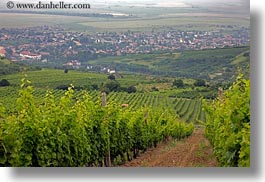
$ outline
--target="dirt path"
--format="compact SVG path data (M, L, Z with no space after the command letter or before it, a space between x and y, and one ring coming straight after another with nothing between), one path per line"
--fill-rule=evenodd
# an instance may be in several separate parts
M211 145L204 135L204 131L201 129L196 129L191 136L183 140L177 141L174 140L169 142L160 144L157 148L152 148L142 154L137 158L123 165L123 167L213 167L217 166L217 161L213 154Z

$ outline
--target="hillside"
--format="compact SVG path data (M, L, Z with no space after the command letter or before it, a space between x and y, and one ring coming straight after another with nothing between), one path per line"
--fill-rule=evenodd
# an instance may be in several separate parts
M0 61L0 75L5 75L13 73L18 72L21 70L21 65L16 64L11 62L12 61L6 60L8 59L1 58Z
M6 75L15 73L20 72L24 69L29 70L40 70L40 68L32 66L28 66L22 63L12 62L9 60L5 58L0 58L0 76L2 75Z
M248 67L250 59L249 54L249 47L237 47L233 48L214 49L208 50L197 50L183 51L171 53L164 53L142 54L134 54L123 56L107 57L89 61L88 64L115 68L117 70L129 72L149 74L158 75L166 75L178 77L189 78L199 78L206 79L209 81L217 81L221 82L226 81L231 81L231 80L239 67L248 72L246 68Z

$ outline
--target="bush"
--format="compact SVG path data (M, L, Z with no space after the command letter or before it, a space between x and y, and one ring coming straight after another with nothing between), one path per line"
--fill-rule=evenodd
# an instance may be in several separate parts
M127 88L127 92L130 93L135 93L137 90L135 86L130 86Z
M201 86L206 86L206 84L205 80L199 79L197 79L194 84L194 86L203 87Z
M111 80L115 80L115 76L112 74L108 76L108 79Z
M179 80L174 80L173 85L174 86L175 86L179 88L183 88L184 87L184 83L182 79L177 79Z
M120 87L120 83L116 81L112 80L110 80L106 82L103 87L108 88L108 89L110 92L114 91L118 91L118 90Z
M4 79L3 79L0 81L0 85L1 87L10 86L10 82L8 80Z

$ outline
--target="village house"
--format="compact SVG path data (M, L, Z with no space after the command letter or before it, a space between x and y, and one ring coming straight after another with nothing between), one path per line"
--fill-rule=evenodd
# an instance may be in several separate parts
M20 53L20 56L25 59L26 58L37 60L40 60L41 59L41 55L36 54L32 53L31 53L28 51L24 51Z
M6 51L4 47L0 47L0 57L5 57L6 55Z
M81 62L77 60L72 60L70 61L65 64L62 65L67 66L69 66L75 68L79 68L81 66Z

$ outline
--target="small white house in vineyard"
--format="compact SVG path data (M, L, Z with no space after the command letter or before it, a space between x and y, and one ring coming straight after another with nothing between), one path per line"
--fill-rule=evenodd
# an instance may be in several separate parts
M112 74L116 73L116 71L114 70L108 70L109 73Z
M31 53L28 51L24 51L20 53L20 56L25 59L26 58L37 60L40 60L41 59L41 55L37 54Z

